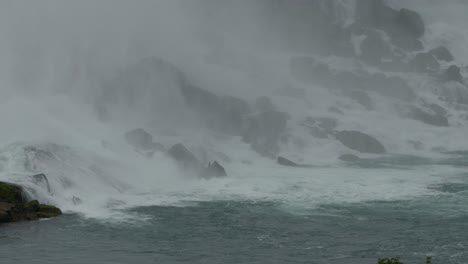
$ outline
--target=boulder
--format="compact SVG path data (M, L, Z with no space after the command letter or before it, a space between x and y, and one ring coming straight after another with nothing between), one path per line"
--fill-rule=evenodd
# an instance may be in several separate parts
M263 112L248 116L245 121L242 136L243 141L250 144L255 151L262 155L270 157L274 157L279 150L278 142L285 133L288 117L287 113L276 111L269 111L267 112Z
M434 56L430 53L418 53L410 62L411 69L414 71L419 72L437 72L440 68L440 64Z
M396 17L396 22L398 26L399 24L399 29L408 35L412 36L416 38L420 38L424 35L425 31L425 25L423 20L420 14L412 10L407 9L405 8L401 8Z
M454 60L454 58L452 54L447 48L443 46L439 46L439 47L433 49L428 52L435 57L437 59L443 61L450 62Z
M461 75L461 71L459 67L455 65L451 65L444 73L443 79L448 82L452 81L461 83L465 82L463 80L463 76Z
M214 163L209 163L205 171L204 175L201 175L205 178L213 178L226 177L227 175L227 174L224 168L216 161L212 162Z
M342 161L351 162L359 161L361 159L357 156L352 154L344 154L338 157L338 159Z
M152 135L148 133L148 132L141 128L140 128L133 130L126 133L125 134L124 136L127 143L136 149L141 150L147 150L151 149L153 143L153 139Z
M434 104L423 107L424 108L414 106L410 108L410 113L409 111L408 117L412 119L417 120L429 125L446 127L450 125L449 124L446 111L441 107L437 105Z
M386 150L382 143L373 137L364 133L357 131L340 131L335 133L335 138L339 141L344 145L349 148L360 152L365 153L381 154L386 152Z
M280 156L277 159L277 163L284 166L294 167L298 167L300 166L296 163L290 160Z
M0 182L0 224L10 222L36 220L42 218L49 218L58 216L62 214L61 210L58 208L53 206L41 204L36 200L30 201L28 203L26 194L20 186L4 182Z
M202 167L201 163L194 154L187 149L183 144L179 143L171 147L167 152L169 156L170 156L185 168L188 169L194 169L198 170Z

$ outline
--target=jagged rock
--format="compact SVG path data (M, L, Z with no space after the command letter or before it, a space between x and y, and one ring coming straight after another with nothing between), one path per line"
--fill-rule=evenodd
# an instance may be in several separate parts
M357 156L352 154L344 154L340 156L339 157L338 159L342 161L351 162L359 161L361 159Z
M38 175L34 175L31 177L33 181L36 185L39 185L45 188L49 194L51 194L51 190L49 182L46 175L44 174L36 174Z
M296 163L290 160L280 156L277 159L277 163L284 166L294 167L298 167L299 165Z
M459 67L455 65L452 65L445 71L443 79L446 81L453 81L461 83L463 83L463 77L461 74L460 68Z
M410 62L411 69L418 72L435 72L439 70L440 68L440 64L434 56L430 53L418 53Z
M443 46L439 46L439 47L433 49L429 51L429 53L439 60L443 61L450 62L454 60L454 58L452 54L447 48Z
M187 149L183 144L179 143L170 148L167 153L170 156L183 166L184 168L189 169L194 169L198 170L202 167L201 163L194 154Z
M358 131L340 131L335 134L336 139L340 141L344 145L349 148L363 153L368 153L381 154L386 152L385 147L378 140L371 136Z
M61 215L63 213L57 207L41 204L36 200L27 202L27 196L21 187L16 185L3 182L0 182L0 223L36 220L42 218L49 218Z
M252 148L260 154L271 157L276 155L279 150L278 147L278 142L285 132L288 116L286 113L277 111L268 111L249 116L245 122L242 137L243 141L251 144Z
M207 168L206 168L204 176L206 177L204 178L213 178L226 177L227 175L227 174L224 168L216 161L212 162L214 163L209 163Z

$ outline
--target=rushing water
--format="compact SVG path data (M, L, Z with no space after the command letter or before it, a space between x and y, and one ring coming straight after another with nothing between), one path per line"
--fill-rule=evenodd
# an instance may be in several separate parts
M96 219L84 217L76 214L68 214L51 220L5 225L0 228L0 263L219 263L376 263L377 257L400 256L407 263L423 263L426 256L432 256L434 263L467 263L468 253L468 175L465 171L467 164L466 155L453 158L439 161L460 168L459 172L442 175L442 179L428 185L426 193L411 198L354 202L322 202L309 207L302 202L277 199L225 199L200 202L186 200L176 206L149 206L118 210L123 214L132 217ZM405 184L396 184L392 187L379 189L380 192L391 194L405 191ZM403 178L393 178L393 180L405 182L404 177L416 177L406 163L406 169L396 168L405 171ZM299 179L289 178L287 182L294 183ZM360 170L356 168L348 168L357 174ZM355 197L363 194L354 192ZM296 195L292 189L290 196ZM399 159L389 162L395 164ZM382 193L381 198L388 197ZM318 197L311 193L310 197ZM327 169L320 169L326 173Z

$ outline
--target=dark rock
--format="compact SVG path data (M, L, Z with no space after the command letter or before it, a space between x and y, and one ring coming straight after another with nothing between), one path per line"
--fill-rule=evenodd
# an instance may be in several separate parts
M409 118L423 122L423 123L435 126L441 126L445 127L450 125L449 124L446 111L444 109L437 105L431 105L429 106L425 106L424 108L416 107L415 106L410 108L410 111L408 116Z
M418 72L435 72L439 70L440 69L440 65L436 58L430 53L418 53L410 62L411 69Z
M340 141L344 145L349 148L363 153L368 153L381 154L386 152L385 148L378 140L371 136L358 131L340 131L335 134L336 139Z
M402 8L398 13L398 14L396 18L396 22L400 27L401 30L406 32L408 36L409 35L416 37L414 38L419 38L423 36L425 32L425 25L423 20L419 13L415 12L415 11L404 8Z
M213 178L226 177L227 175L227 174L224 168L216 161L212 162L214 163L209 163L207 168L206 168L204 176L206 177L204 178Z
M19 186L3 182L0 182L0 223L36 220L42 218L46 218L55 217L60 215L63 213L59 209L53 206L41 204L36 200L27 202L27 198L22 188Z
M444 80L447 81L453 81L461 83L463 83L463 77L461 74L461 72L459 67L455 65L452 65L445 71L444 76Z
M132 146L136 149L143 150L147 150L151 149L153 143L153 139L152 135L148 133L148 132L141 128L140 128L133 130L126 133L125 134L124 136L128 144Z
M298 167L299 165L296 163L290 160L280 156L277 159L277 163L284 166L294 167Z
M452 54L446 47L442 46L441 46L439 47L438 47L429 51L429 53L433 55L436 59L443 61L450 62L454 60L454 58Z
M340 158L337 159L348 162L353 162L358 161L361 159L357 156L352 154L344 154L338 157Z
M274 157L279 150L278 143L286 129L288 117L287 113L276 111L268 111L248 116L245 121L242 136L243 141L251 144L252 148L260 154L265 156Z
M48 193L51 194L51 190L49 182L46 175L44 174L36 174L38 175L33 175L32 178L33 182L37 185L39 185L47 190Z
M167 152L169 156L170 156L183 166L184 168L189 169L194 169L198 170L202 167L201 163L192 152L189 151L183 144L179 143L171 147Z

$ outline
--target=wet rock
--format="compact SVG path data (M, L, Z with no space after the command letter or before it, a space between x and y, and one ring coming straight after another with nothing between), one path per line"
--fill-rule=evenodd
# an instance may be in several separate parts
M201 163L194 154L187 149L183 144L179 143L171 147L167 152L169 156L170 156L185 168L188 169L194 169L198 170L202 167Z
M340 156L339 157L338 159L342 161L351 162L359 161L361 159L357 156L352 154L344 154Z
M381 154L386 152L385 147L378 140L371 136L361 132L357 131L340 131L335 133L335 138L339 141L344 145L349 148L360 152L365 153Z
M406 9L407 8L402 8L398 13L396 19L396 23L400 26L399 28L403 31L404 31L409 35L416 37L414 38L419 38L423 36L425 32L425 25L423 20L420 14L412 10Z
M368 63L373 64L380 64L384 58L392 58L393 54L392 50L388 42L384 38L384 36L380 32L369 30L366 35L360 46L361 54L361 58Z
M443 61L450 62L454 60L454 58L452 54L446 47L442 46L440 46L429 51L429 53L435 57L437 59Z
M243 141L250 144L255 151L262 155L270 157L274 157L279 150L278 143L286 129L288 117L287 113L276 111L269 111L248 116L245 122L242 137Z
M455 82L448 82L440 85L435 91L440 97L440 99L448 102L453 104L468 105L468 87L465 85L461 83Z
M456 82L463 83L463 77L461 74L460 68L459 67L455 65L451 65L445 72L443 77L445 81L452 81Z
M429 125L446 127L450 125L449 124L446 111L441 107L437 105L433 104L434 105L430 105L423 108L417 107L411 107L408 117L422 122Z
M440 69L440 65L436 58L430 53L418 53L410 62L411 69L417 72L435 72L439 70Z
M284 166L294 167L298 167L300 166L296 163L290 160L280 156L277 159L277 163Z
M213 178L226 177L227 175L227 174L224 168L216 161L212 162L214 163L209 163L208 166L205 171L205 178Z
M123 135L127 143L133 147L136 151L149 157L150 157L157 151L164 152L165 148L162 144L153 142L153 136L143 129L139 128L128 132Z
M63 213L57 207L41 204L36 200L28 201L25 193L21 187L16 185L3 182L0 182L0 223L36 220L42 218L49 218L61 215Z

